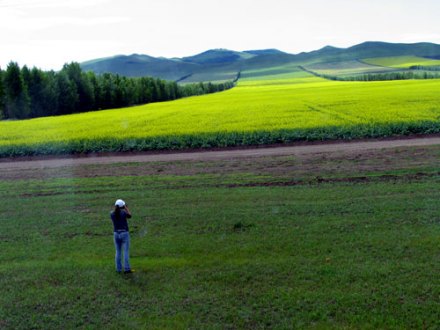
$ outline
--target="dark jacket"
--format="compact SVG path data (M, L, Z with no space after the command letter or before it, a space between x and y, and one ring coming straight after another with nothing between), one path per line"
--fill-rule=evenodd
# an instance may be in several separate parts
M114 232L127 231L128 233L129 229L127 219L127 218L131 218L131 215L127 214L127 212L123 210L121 210L120 213L120 217L117 219L115 212L116 211L111 212L111 214L110 216L113 223Z

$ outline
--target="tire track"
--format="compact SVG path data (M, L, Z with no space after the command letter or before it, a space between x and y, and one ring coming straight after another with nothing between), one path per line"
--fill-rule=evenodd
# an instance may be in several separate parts
M165 162L182 161L208 161L255 157L288 156L329 153L345 151L345 152L378 149L387 149L403 147L412 147L440 145L440 136L429 137L403 138L388 140L357 141L351 142L330 142L319 144L304 144L293 146L262 147L241 149L223 150L209 150L171 153L170 152L153 154L149 153L143 154L135 154L105 155L98 156L94 155L76 156L42 159L5 159L0 161L0 170L17 169L52 168L67 167L83 165L92 165L122 163Z

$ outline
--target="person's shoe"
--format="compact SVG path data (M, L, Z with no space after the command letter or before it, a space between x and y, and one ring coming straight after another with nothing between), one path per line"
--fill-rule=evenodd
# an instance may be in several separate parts
M128 274L136 272L132 269L130 270L128 270L124 271L124 274Z

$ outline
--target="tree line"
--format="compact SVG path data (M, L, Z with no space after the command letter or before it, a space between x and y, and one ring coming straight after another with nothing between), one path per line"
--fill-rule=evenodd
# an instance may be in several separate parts
M168 101L190 96L212 93L229 89L235 85L232 81L221 83L197 83L181 85L175 82L149 77L133 78L107 73L100 75L90 72L83 72L79 64L74 62L64 65L61 71L44 71L34 67L30 69L26 66L21 68L16 62L10 62L5 71L0 69L0 119L23 119L77 113L90 111L124 107L155 102Z
M440 73L427 72L407 71L381 72L383 73L370 73L358 74L347 76L341 76L326 74L322 74L308 69L304 67L300 66L301 69L315 76L330 80L337 81L379 81L398 80L421 79L440 79Z
M403 71L401 72L375 73L361 74L349 76L336 76L323 74L322 77L326 79L332 80L343 81L380 81L399 80L422 79L440 79L440 74L436 73L424 72L413 72Z
M410 69L413 70L417 70L434 71L440 71L440 66L428 66L418 65L417 65L410 66Z
M366 73L361 73L348 76L338 76L329 74L319 73L315 71L310 70L302 66L299 66L300 69L318 77L330 80L341 81L374 81L397 80L422 79L440 79L440 73L435 72L421 71L427 69L425 68L430 68L430 71L440 71L440 70L434 70L433 67L414 66L409 69L413 71L398 71L388 72Z

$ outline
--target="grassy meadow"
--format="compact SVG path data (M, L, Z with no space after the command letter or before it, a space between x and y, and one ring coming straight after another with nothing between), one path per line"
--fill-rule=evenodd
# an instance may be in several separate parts
M373 65L388 67L395 68L409 68L412 66L440 66L440 60L425 58L414 56L396 56L394 57L380 57L364 59L363 58L362 62Z
M439 147L426 147L377 151L328 154L300 157L267 157L206 162L142 163L32 169L0 172L0 197L4 206L1 213L0 256L0 328L5 329L103 329L264 329L396 329L439 329L440 264L438 258L440 228ZM131 263L136 272L130 275L115 274L110 212L114 199L122 197L127 201L134 216L131 222Z
M41 154L60 154L90 152L213 147L237 145L252 145L307 140L344 139L425 133L440 133L440 102L437 96L440 88L440 80L360 82L335 82L318 78L298 69L287 72L285 66L272 71L255 70L243 75L237 86L231 90L206 96L192 97L171 102L157 103L134 107L56 117L50 117L20 121L0 121L0 156L11 156Z
M394 68L388 67L379 66L365 63L365 62L357 60L352 60L348 61L342 61L338 62L322 63L314 64L306 66L307 69L322 75L329 75L348 76L361 74L376 73L383 73L396 70Z

